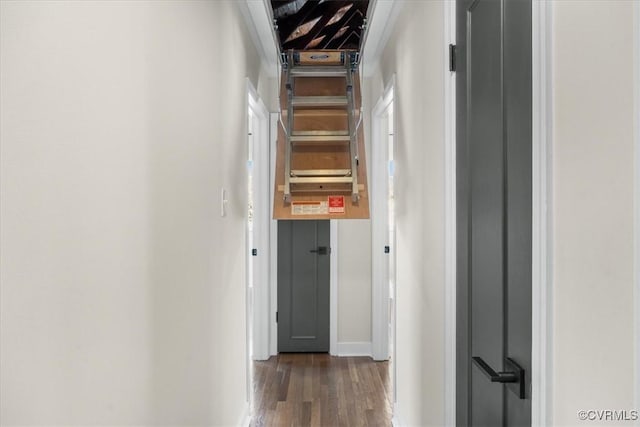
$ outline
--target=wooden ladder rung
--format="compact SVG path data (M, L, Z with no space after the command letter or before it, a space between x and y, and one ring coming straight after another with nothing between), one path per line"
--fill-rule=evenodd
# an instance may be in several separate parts
M345 67L341 66L326 66L322 67L302 66L298 66L292 68L290 72L292 76L299 77L337 77L346 76L347 71Z
M307 170L291 170L291 176L293 177L318 176L316 177L329 176L339 176L337 177L351 176L351 169L309 169Z
M346 107L348 104L348 100L346 96L294 96L292 99L292 107L333 107L337 106L342 107Z
M328 177L324 176L320 177L313 177L290 177L289 182L292 184L321 184L340 183L349 184L353 182L353 176L332 177Z
M333 142L350 142L350 135L292 135L290 138L291 142L296 143L314 143L321 144Z
M349 136L348 130L298 130L293 132L292 136Z

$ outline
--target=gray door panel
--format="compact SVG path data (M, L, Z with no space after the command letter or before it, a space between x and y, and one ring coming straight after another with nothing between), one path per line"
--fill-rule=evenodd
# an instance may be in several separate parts
M525 381L526 399L519 399L514 393L506 392L506 417L507 425L516 426L531 426L531 401L530 397L531 369L531 326L532 310L531 306L532 210L532 158L531 154L532 116L531 8L531 1L511 0L504 3L504 59L505 75L504 96L506 119L506 152L507 174L506 197L508 250L506 259L507 269L506 293L508 297L506 310L507 326L505 331L506 355L516 361L526 372Z
M295 221L278 221L278 352L329 352L329 253L330 249L329 234L329 221L315 221L299 220ZM317 248L326 248L325 254Z
M480 356L491 366L501 369L503 353L503 291L503 169L501 39L501 2L493 0L478 0L472 4L467 13L468 80L468 142L471 161L470 168L470 273L472 278L471 303L481 309L471 310L471 352L473 356ZM471 415L475 425L488 426L499 426L502 422L503 386L489 382L480 370L472 367L471 374L472 397L471 406Z
M467 98L466 94L467 86L467 11L472 4L472 0L456 0L456 128L456 246L457 250L456 257L456 390L456 422L458 426L471 426L470 418L471 408L471 363L470 356L471 320L468 309L470 305L469 242L469 223L470 219L469 204L469 155L466 141L467 129Z
M457 246L457 424L461 426L527 426L531 424L530 380L531 331L531 0L457 0ZM496 371L505 371L504 358L512 358L525 369L526 398L522 399L503 384L489 381L484 372L471 362L471 357L480 357Z

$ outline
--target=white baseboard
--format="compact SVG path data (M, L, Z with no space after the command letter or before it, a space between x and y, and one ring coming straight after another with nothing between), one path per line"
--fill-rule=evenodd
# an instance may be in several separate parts
M241 416L240 415L239 421L237 425L240 427L249 427L251 423L251 414L248 402L247 401L244 405Z
M372 342L337 342L337 356L343 357L354 356L372 356Z
M394 405L392 420L392 426L395 427L405 427L406 425L402 420L401 416L399 412L397 401Z

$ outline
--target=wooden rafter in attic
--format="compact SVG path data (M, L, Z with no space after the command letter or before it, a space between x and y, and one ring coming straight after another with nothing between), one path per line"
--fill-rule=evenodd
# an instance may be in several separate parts
M369 0L271 0L281 50L334 49L346 49L359 50L363 32Z

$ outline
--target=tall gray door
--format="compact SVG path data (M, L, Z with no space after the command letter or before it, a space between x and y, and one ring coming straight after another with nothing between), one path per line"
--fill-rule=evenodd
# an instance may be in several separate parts
M278 221L278 352L329 352L329 323L330 233L328 220Z
M531 72L531 0L457 0L457 187L457 425L462 426L531 426L530 380L531 376Z

